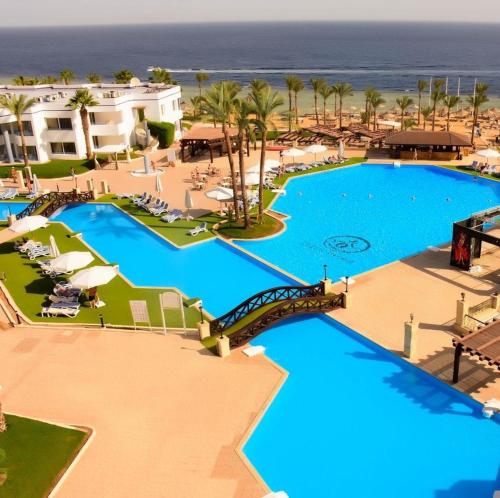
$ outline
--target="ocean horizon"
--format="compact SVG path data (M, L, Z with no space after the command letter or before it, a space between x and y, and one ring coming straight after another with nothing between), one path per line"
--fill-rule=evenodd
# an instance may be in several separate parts
M263 78L276 87L284 87L283 79L286 74L297 74L305 80L321 76L331 82L348 80L358 92L370 84L388 93L413 92L418 79L447 78L449 93L471 94L476 80L490 84L490 96L500 96L500 31L499 24L398 22L274 22L260 23L235 23L146 24L140 25L1 28L0 43L4 55L0 61L0 80L6 84L16 75L44 76L57 73L66 68L72 69L81 81L88 72L97 72L106 80L112 80L113 72L127 67L142 79L148 78L148 66L167 67L180 84L187 87L195 85L195 73L200 70L210 73L211 81L233 79L245 85L255 78Z

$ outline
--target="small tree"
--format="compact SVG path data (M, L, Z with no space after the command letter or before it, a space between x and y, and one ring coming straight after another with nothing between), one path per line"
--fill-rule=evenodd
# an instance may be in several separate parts
M427 121L430 117L432 115L433 111L432 107L428 106L426 106L421 109L421 114L423 118L423 129L426 130L426 125Z
M461 100L459 96L455 95L447 95L444 99L444 104L447 110L447 131L451 130L450 129L450 124L451 110L459 104Z
M441 88L445 85L445 80L441 79L437 79L434 84L434 88L431 93L432 109L433 109L432 120L432 131L436 130L435 129L435 124L438 104L444 99L446 95Z
M376 130L377 126L377 110L386 102L384 98L382 98L382 97L378 91L376 91L371 95L370 100L370 106L371 110L373 113L373 129ZM369 126L369 121L368 123L368 128Z
M173 80L172 79L171 74L167 69L161 68L156 68L152 71L152 75L149 79L150 82L160 84L165 84L169 85L173 84Z
M75 75L73 71L69 69L65 69L61 71L60 75L60 79L65 85L69 85L74 81L75 77Z
M396 99L396 102L399 107L401 111L401 130L404 131L405 129L405 121L404 116L408 109L413 103L413 99L407 96L404 96Z
M475 128L476 130L479 115L480 107L484 104L489 101L486 93L488 89L488 85L484 83L477 83L475 90L475 95L469 96L468 101L473 108L473 118L471 138L471 142L474 146L475 138Z
M316 124L319 125L318 102L318 95L323 87L327 86L327 85L326 81L322 78L311 78L310 81L311 87L312 85L314 100L314 105Z
M333 87L329 85L325 83L319 90L319 94L321 95L323 102L323 124L327 125L326 124L326 107L328 98L334 93L334 91Z
M199 96L201 99L202 93L202 89L205 82L209 80L210 76L208 73L199 71L201 72L196 72L196 79L198 87L199 92Z
M293 86L294 102L295 116L295 124L297 125L299 124L298 115L298 95L305 87L303 82L299 77L295 77L294 83Z
M353 95L352 87L349 83L345 82L339 82L336 87L336 94L338 95L339 103L339 128L342 128L342 116L344 99L349 96Z
M90 83L100 83L102 80L102 76L97 73L93 72L86 74L86 80Z
M427 90L428 86L428 82L425 80L418 80L417 84L418 94L418 124L420 127L421 119L421 112L422 108L421 104L423 92Z
M115 79L115 83L118 84L128 84L133 77L134 79L134 73L131 71L127 69L122 69L122 70L115 72L113 75Z

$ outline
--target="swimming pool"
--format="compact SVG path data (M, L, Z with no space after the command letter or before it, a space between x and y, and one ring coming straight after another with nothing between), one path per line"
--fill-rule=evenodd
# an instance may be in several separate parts
M440 245L451 240L452 223L465 218L474 212L500 204L500 183L433 166L404 166L398 169L391 166L366 164L293 179L286 185L287 194L275 201L274 209L290 215L285 232L274 238L261 241L237 242L240 246L296 276L311 283L320 280L323 264L329 264L329 277L337 279L341 276L358 274L422 251L431 245Z
M20 212L30 204L22 202L5 202L1 201L0 204L0 220L6 220L9 214L16 214Z
M329 318L303 318L283 322L251 341L266 347L266 354L289 372L288 378L244 448L244 452L273 491L284 490L293 498L491 498L495 489L499 489L500 427L498 420L484 418L477 403Z
M63 222L74 231L83 233L83 239L109 262L119 264L121 273L136 285L176 287L190 297L201 297L206 310L215 315L223 314L253 294L270 287L297 284L284 275L259 262L242 252L219 240L212 240L183 249L178 249L114 206L107 204L82 204L68 207L51 219Z

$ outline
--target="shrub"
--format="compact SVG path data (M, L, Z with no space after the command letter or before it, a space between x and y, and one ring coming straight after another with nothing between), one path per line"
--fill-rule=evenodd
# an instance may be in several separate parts
M159 142L159 146L162 148L166 148L170 146L174 141L175 135L175 125L171 123L167 122L159 122L147 120L149 130L153 136L157 138Z

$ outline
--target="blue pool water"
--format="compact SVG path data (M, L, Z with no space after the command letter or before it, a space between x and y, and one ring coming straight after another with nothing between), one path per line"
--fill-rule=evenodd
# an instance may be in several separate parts
M432 166L405 166L400 168L384 165L362 165L294 179L286 185L287 194L276 201L273 208L292 216L286 221L287 230L278 237L262 241L242 242L239 245L296 276L311 283L318 281L321 277L323 264L328 264L330 277L335 278L346 275L355 275L424 250L430 245L437 245L451 241L452 222L464 219L474 212L500 204L500 184L495 182Z
M267 331L252 342L266 346L266 354L289 372L288 378L244 448L244 452L273 491L284 490L293 498L491 498L495 489L500 489L500 425L498 421L485 419L481 414L480 405L328 318L310 318L287 321Z
M23 210L29 203L15 202L0 202L0 220L6 220L9 214L16 214Z
M52 219L63 222L75 232L82 232L84 240L110 262L119 264L121 273L136 285L147 286L170 286L178 288L190 297L199 297L203 299L204 308L216 316L226 312L250 296L264 289L282 285L292 285L293 281L225 243L218 240L214 240L183 249L176 248L113 206L101 204L85 204L87 205L69 206Z

